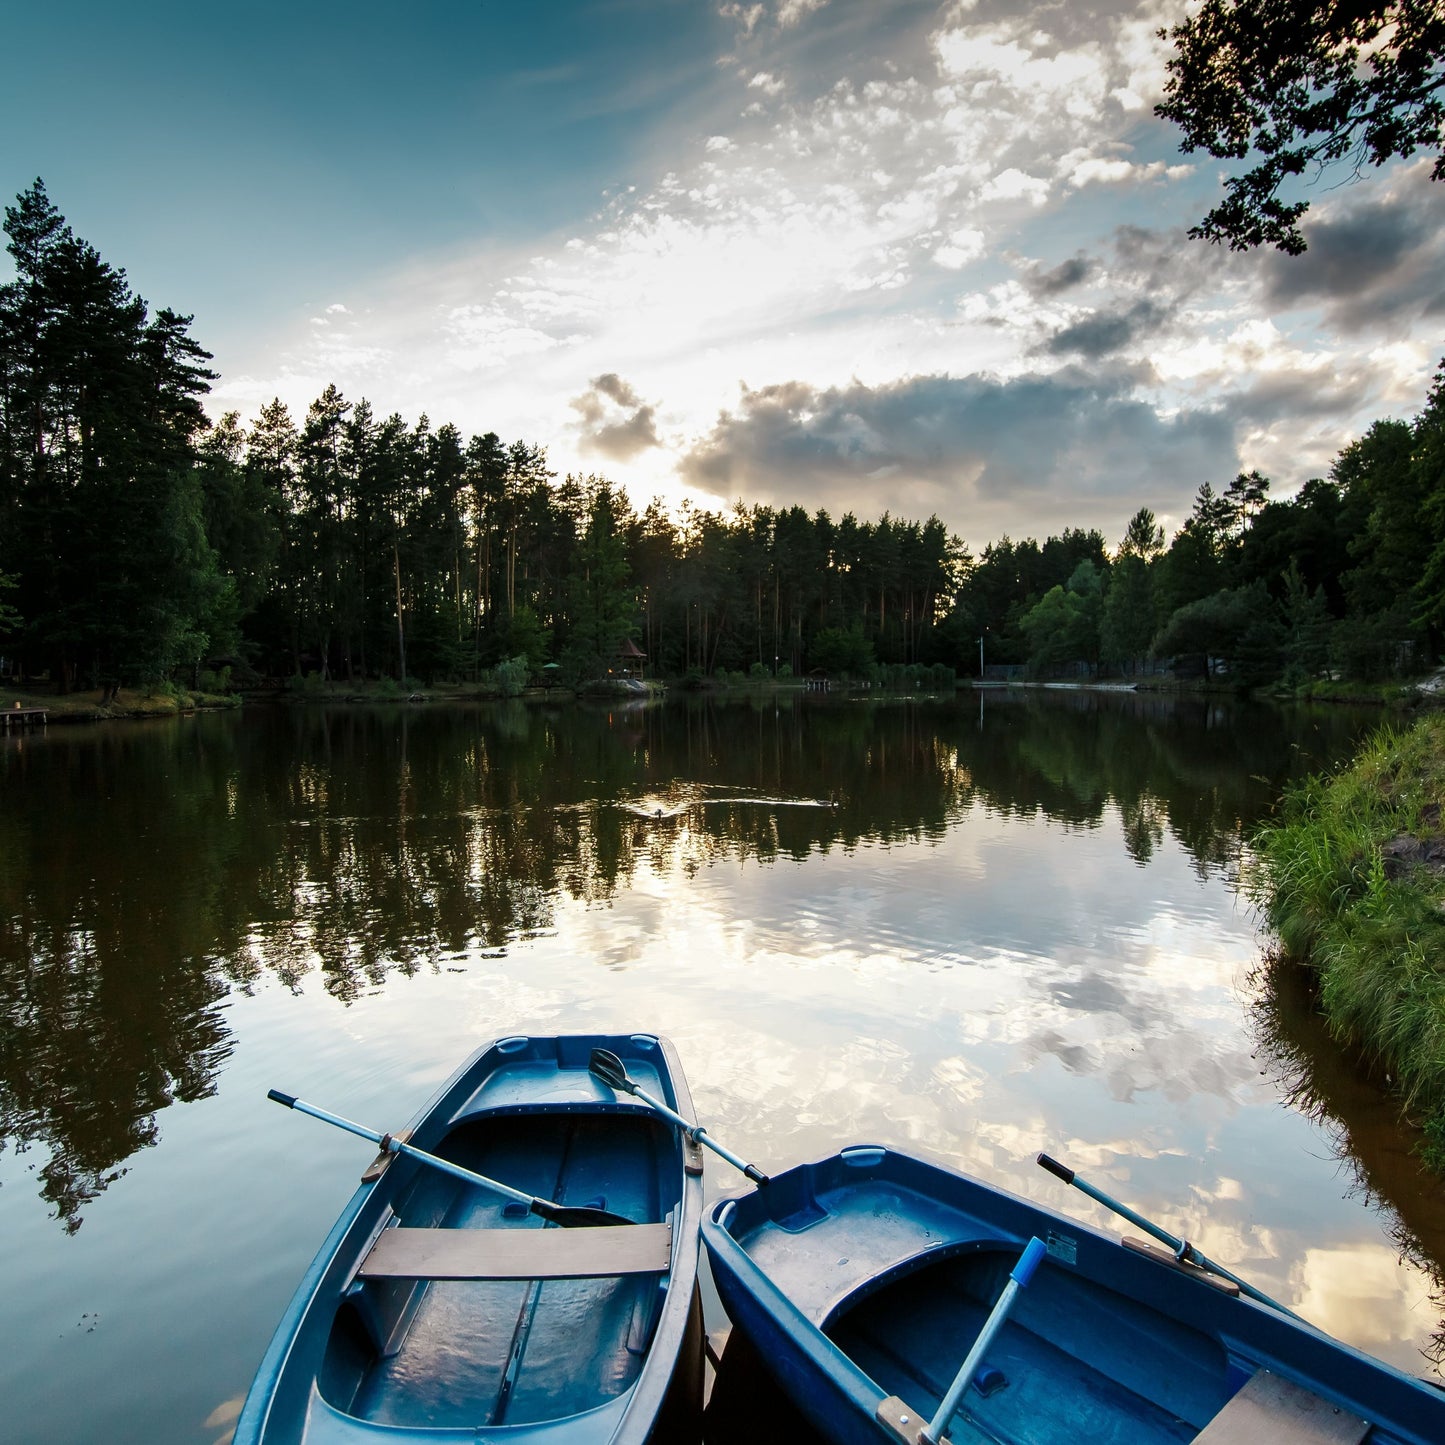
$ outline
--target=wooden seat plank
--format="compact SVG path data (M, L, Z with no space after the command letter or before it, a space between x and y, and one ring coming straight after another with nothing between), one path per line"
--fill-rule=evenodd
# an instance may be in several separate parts
M641 1273L665 1273L671 1266L672 1226L666 1222L634 1225L580 1228L440 1229L392 1227L381 1232L356 1274L360 1278L473 1279L599 1278Z
M1266 1370L1258 1370L1196 1437L1196 1445L1254 1445L1267 1441L1274 1445L1358 1445L1370 1428L1370 1423L1334 1406L1308 1390Z

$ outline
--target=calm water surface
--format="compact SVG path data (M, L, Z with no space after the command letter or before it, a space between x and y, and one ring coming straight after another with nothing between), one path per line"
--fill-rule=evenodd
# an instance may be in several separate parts
M651 1029L679 1045L700 1115L731 1147L773 1169L857 1140L914 1145L1108 1229L1115 1222L1032 1165L1045 1148L1342 1338L1419 1373L1440 1329L1445 1207L1387 1106L1325 1040L1297 988L1260 981L1261 942L1234 885L1242 832L1266 812L1286 779L1337 762L1374 718L1341 711L1291 713L1103 695L991 694L944 702L767 701L618 708L535 706L264 710L172 722L65 728L0 743L0 1233L8 1249L0 1375L7 1438L19 1441L224 1442L260 1354L295 1283L371 1155L367 1145L265 1103L272 1085L384 1128L400 1125L475 1044L498 1033ZM710 1157L709 1192L736 1188L738 1176Z

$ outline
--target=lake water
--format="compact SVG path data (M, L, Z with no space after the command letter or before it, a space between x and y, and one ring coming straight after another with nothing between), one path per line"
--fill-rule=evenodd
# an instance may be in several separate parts
M272 1086L382 1128L400 1126L471 1048L499 1033L660 1030L678 1044L700 1116L717 1138L770 1170L859 1141L912 1145L1109 1230L1118 1222L1034 1167L1044 1148L1331 1332L1408 1370L1426 1374L1441 1322L1445 1208L1388 1105L1327 1042L1294 980L1268 985L1254 918L1234 887L1242 839L1290 778L1337 763L1377 717L1344 710L1288 711L1121 695L987 692L944 701L787 698L620 707L528 704L268 709L164 722L67 728L0 741L0 1226L10 1254L0 1319L4 1435L13 1441L223 1442L284 1303L372 1153L366 1144L266 1103ZM738 1187L738 1175L710 1156L709 1195Z

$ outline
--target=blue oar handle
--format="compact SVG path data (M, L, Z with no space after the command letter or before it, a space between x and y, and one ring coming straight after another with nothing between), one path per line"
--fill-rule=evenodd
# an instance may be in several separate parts
M1043 1241L1033 1236L1023 1251L988 1319L931 1421L919 1434L920 1441L937 1442L942 1438L942 1432L957 1409L967 1388L1011 1310L1018 1292L1028 1286L1047 1251Z
M1037 1269L1047 1254L1047 1248L1044 1242L1037 1237L1032 1237L1010 1275L1010 1279L1021 1288L1027 1287L1031 1282Z

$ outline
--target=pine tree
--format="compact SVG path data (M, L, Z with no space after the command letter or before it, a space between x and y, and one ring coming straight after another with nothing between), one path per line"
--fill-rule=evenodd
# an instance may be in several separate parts
M194 663L227 609L213 607L215 558L193 519L195 446L206 424L198 399L215 376L203 365L210 357L188 336L189 319L164 309L152 319L124 276L69 230L39 181L4 212L16 279L0 291L0 566L17 574L24 627L20 644L30 666L47 665L62 688L83 676L113 689L124 678L155 682L181 663Z

